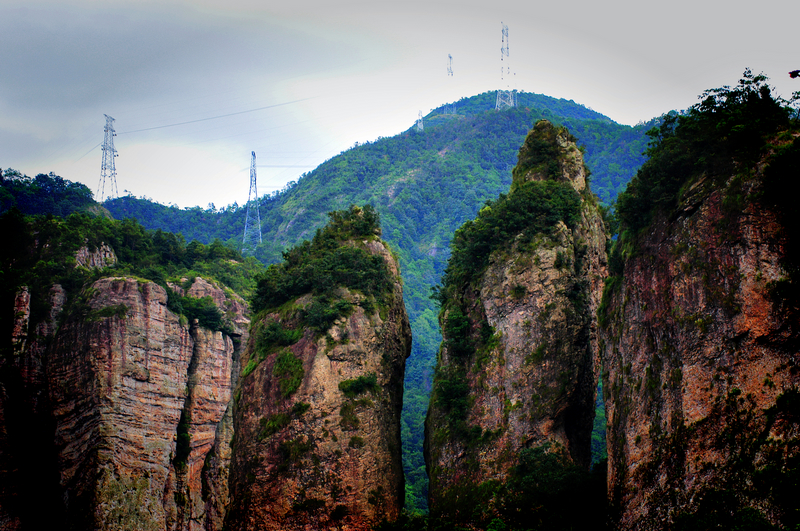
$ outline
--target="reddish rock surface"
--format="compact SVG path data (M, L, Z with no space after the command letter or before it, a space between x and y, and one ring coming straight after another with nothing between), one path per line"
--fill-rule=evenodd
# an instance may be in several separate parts
M45 503L53 513L63 513L64 529L221 529L220 507L227 505L226 473L229 457L224 450L232 434L222 421L231 398L232 376L238 373L238 354L232 337L189 324L167 309L167 292L155 283L122 277L101 279L85 289L80 301L71 303L69 314L58 316L66 297L59 285L52 288L50 318L37 325L35 332L27 329L24 291L20 296L14 339L18 354L14 367L20 385L27 390L14 394L26 398L27 410L37 414L42 447L43 492L48 493L47 478L52 477L60 502ZM230 316L237 341L247 340L247 319L239 297L229 300L219 288L213 297ZM8 529L30 529L30 515L13 517L14 509L7 505L14 495L31 496L24 485L6 496L0 493L0 522ZM177 434L183 418L191 439L185 463L175 464ZM14 468L4 466L4 439L0 436L0 473L13 484ZM9 426L7 402L1 402L0 413L4 434ZM214 489L204 488L203 474L214 478ZM200 278L196 280L204 291L213 286ZM13 413L19 416L20 404L13 403ZM214 448L217 457L207 459ZM3 519L8 508L11 515Z
M310 300L309 294L287 304L281 312L266 314L255 326L242 365L253 364L244 372L235 396L235 438L230 485L232 501L226 528L233 530L368 530L385 518L393 521L400 513L404 497L400 429L405 360L410 353L411 335L402 295L397 263L382 241L349 242L385 259L392 275L391 291L385 304L375 303L369 311L364 310L363 295L339 288L338 298L354 303L352 314L339 318L324 335L303 327L299 315ZM264 326L278 321L283 328L303 331L294 343L270 354L257 364L258 335ZM287 396L281 392L275 365L280 352L302 363L302 378L296 390ZM375 377L374 385L350 398L338 386L344 381Z
M634 243L635 250L625 264L624 279L608 301L602 345L608 425L609 491L620 529L666 529L681 517L704 511L712 502L729 504L728 512L751 508L775 524L783 521L779 495L763 484L770 470L779 474L800 448L797 390L800 383L797 301L782 301L771 293L772 287L788 274L783 264L789 242L778 216L760 204L761 171L760 167L742 185L741 196L747 198L741 211L726 205L726 195L740 185L733 178L722 188L703 178L687 191L672 218L657 218L650 229Z

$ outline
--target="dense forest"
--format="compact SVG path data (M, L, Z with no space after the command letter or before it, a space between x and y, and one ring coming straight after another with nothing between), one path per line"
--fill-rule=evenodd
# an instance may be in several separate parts
M5 212L15 207L23 213L29 215L51 215L63 217L76 212L99 212L102 208L94 201L92 191L83 184L69 181L52 173L48 175L40 174L33 178L23 175L19 172L10 168L0 172L0 212Z

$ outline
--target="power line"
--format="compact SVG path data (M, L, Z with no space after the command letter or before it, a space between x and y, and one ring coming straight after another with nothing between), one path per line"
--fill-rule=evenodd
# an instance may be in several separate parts
M290 165L286 164L288 165L259 165L256 167L267 168L314 168L318 166L314 165Z
M313 97L309 97L288 102L281 103L268 106L215 116L193 120L183 122L152 127L118 133L119 135L135 133L159 129L184 125L206 121L244 114L278 107L313 99Z
M77 162L79 161L91 153L93 150L102 145L102 141L101 143L99 143L93 147L83 155L74 162Z

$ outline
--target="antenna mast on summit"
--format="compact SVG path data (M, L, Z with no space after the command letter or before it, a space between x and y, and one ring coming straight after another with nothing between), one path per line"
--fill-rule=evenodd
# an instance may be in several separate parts
M115 148L113 139L116 134L113 126L114 118L104 114L106 120L106 124L104 128L104 140L102 148L102 153L101 174L98 189L98 195L100 204L104 201L104 189L107 180L109 182L110 190L109 198L118 197L118 193L116 180L115 159L117 152Z
M256 156L254 150L251 154L250 183L250 188L248 197L245 226L243 236L242 253L249 251L250 253L254 252L256 245L261 244L262 240L260 216L257 188L256 165Z
M510 77L509 48L509 39L508 26L501 22L502 29L501 46L501 85L506 76ZM497 91L496 110L502 110L515 106L514 97L515 96L506 83L506 88Z

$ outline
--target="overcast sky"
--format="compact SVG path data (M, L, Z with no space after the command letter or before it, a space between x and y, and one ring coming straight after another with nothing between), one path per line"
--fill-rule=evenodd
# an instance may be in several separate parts
M702 90L736 83L746 67L767 75L779 94L787 99L800 88L800 79L790 80L788 71L800 68L797 27L800 4L794 0L762 0L740 4L728 0L614 1L591 0L506 2L429 0L422 2L392 1L345 2L332 0L80 1L0 0L0 166L32 175L51 172L98 189L105 114L114 117L118 190L181 206L243 204L248 199L250 151L257 152L259 195L274 191L356 143L394 135L411 127L420 113L461 98L506 87L573 100L628 125L694 104ZM511 79L500 80L501 22L509 26ZM447 77L447 55L452 54L454 76Z

